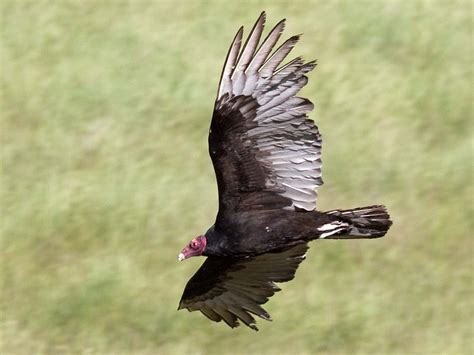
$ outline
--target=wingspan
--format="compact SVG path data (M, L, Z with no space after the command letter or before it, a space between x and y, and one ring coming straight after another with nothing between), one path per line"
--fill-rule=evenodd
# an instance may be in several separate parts
M293 36L272 52L284 28L285 20L280 21L270 32L262 44L258 47L265 22L265 13L262 13L253 28L245 44L241 50L242 28L239 29L229 50L220 81L209 137L209 150L216 174L219 192L219 210L234 210L246 204L246 200L250 197L253 206L265 205L266 208L277 208L313 210L316 206L316 187L322 185L321 172L321 137L313 121L306 116L313 108L311 101L296 96L299 91L309 81L305 75L315 67L315 62L306 63L299 57L292 60L285 65L281 65L298 40L299 36Z
M186 308L190 311L200 310L205 316L214 321L218 322L223 321L233 328L239 326L239 320L254 330L258 330L253 314L270 322L271 317L260 305L266 303L271 296L281 289L274 282L284 282L292 280L299 265L304 259L308 248L307 244L301 244L282 251L269 253L253 257L232 258L220 257L208 257L201 267L189 281L182 296L178 309Z

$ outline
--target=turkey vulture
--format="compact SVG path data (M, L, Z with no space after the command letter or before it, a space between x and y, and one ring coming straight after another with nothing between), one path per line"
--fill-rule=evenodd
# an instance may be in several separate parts
M215 223L206 233L191 240L178 256L180 261L190 257L204 255L207 259L186 285L178 309L198 310L211 320L218 322L223 321L233 328L241 322L258 331L254 315L269 321L271 316L261 307L279 289L274 283L292 280L296 270L305 257L309 241L316 239L337 239L376 238L384 236L392 223L384 206L380 205L345 210L315 211L317 196L315 188L323 184L321 176L321 137L314 123L307 115L314 107L308 99L295 96L308 80L306 74L316 67L315 61L305 63L301 56L281 65L300 37L292 36L273 51L285 25L285 20L280 21L259 45L265 22L265 12L262 12L242 47L243 26L239 29L229 49L221 76L208 137L210 155L214 167L219 193L219 209Z

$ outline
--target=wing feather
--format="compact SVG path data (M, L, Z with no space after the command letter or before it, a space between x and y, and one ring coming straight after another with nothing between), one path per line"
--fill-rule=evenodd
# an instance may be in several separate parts
M242 39L243 35L243 26L241 26L235 36L227 54L224 66L219 83L218 95L217 96L218 98L223 96L223 93L230 92L231 86L232 88L230 79L239 53Z
M244 48L239 58L231 77L233 78L236 74L243 74L247 68L250 62L254 56L256 50L264 27L266 16L265 12L262 12L260 16L252 29L248 38L243 48Z
M301 35L297 35L291 37L282 44L267 61L263 65L260 70L260 74L263 78L273 75L274 70L278 67L297 43Z
M316 67L316 61L305 63L301 57L296 57L285 65L281 64L298 41L300 36L292 36L271 53L281 35L285 25L285 20L280 21L270 32L257 50L258 44L262 35L266 13L262 13L253 28L241 51L242 30L238 32L232 44L224 66L209 135L209 150L216 174L219 191L219 216L226 216L225 212L253 206L246 199L253 202L260 201L254 208L276 208L313 210L316 206L316 188L322 184L321 171L321 137L313 121L308 119L307 114L313 109L313 105L309 100L297 96L298 92L307 84L308 79L305 75ZM277 199L266 196L276 194L283 198Z
M284 282L292 280L299 265L304 259L308 248L307 244L301 244L293 247L252 257L227 258L217 257L208 257L201 267L187 284L180 302L178 309L186 308L190 311L200 310L207 318L217 322L223 321L232 328L239 326L239 320L254 330L258 330L254 315L271 322L271 316L260 306L281 289L274 282Z
M284 29L285 25L285 19L283 19L273 28L265 39L249 65L246 71L250 73L255 73L262 65L265 61L280 37Z

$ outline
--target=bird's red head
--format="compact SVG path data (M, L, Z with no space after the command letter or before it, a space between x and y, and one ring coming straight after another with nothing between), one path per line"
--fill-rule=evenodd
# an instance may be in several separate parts
M206 247L206 245L207 241L205 236L201 235L191 240L188 245L184 248L183 248L181 252L178 256L178 260L181 261L193 256L198 256L202 255Z

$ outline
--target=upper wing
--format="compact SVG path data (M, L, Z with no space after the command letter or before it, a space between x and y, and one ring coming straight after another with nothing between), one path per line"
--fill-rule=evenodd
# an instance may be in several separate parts
M280 290L273 282L284 282L293 279L297 268L303 259L308 248L307 244L301 244L283 251L268 253L253 257L230 258L224 257L208 257L201 267L188 282L181 299L178 309L186 308L190 311L199 310L210 319L217 322L223 320L231 327L239 326L239 319L252 329L258 330L253 314L267 320L271 320L270 316L260 305L266 303L273 294Z
M241 51L242 28L240 28L229 50L221 77L209 135L209 150L218 182L220 211L226 209L233 210L246 204L255 208L262 206L269 208L300 208L312 211L316 205L316 187L322 185L321 172L321 137L313 121L306 116L313 108L312 103L306 99L295 96L308 80L305 75L315 67L315 62L305 63L299 56L283 66L279 66L298 41L298 36L291 37L271 54L272 50L284 29L284 19L276 25L257 50L265 20L265 13L262 12Z

